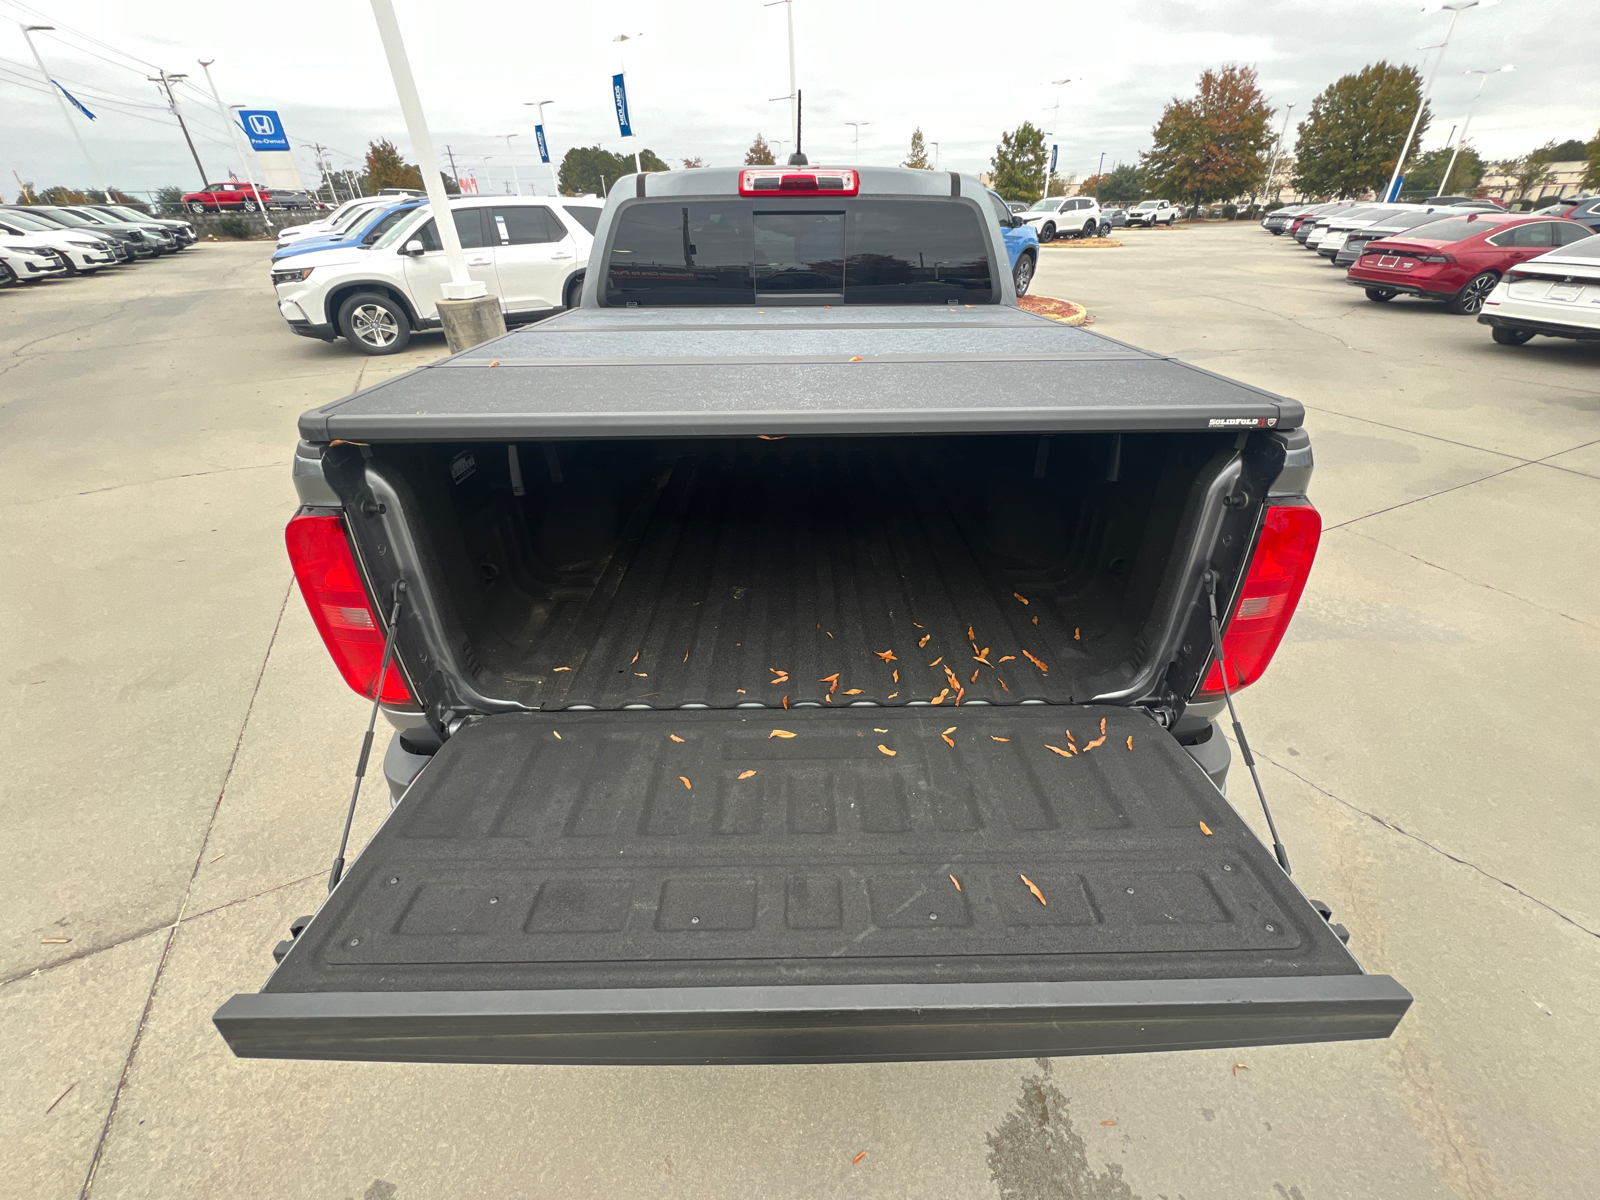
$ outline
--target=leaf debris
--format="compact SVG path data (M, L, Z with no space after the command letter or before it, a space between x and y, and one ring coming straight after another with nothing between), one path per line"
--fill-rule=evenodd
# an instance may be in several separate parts
M918 647L921 648L926 646L927 642L931 640L931 634L926 634L918 641Z
M552 730L553 735L557 740L561 740L561 735L558 731Z
M1233 1067L1233 1074L1235 1078L1240 1070L1251 1070L1246 1064L1240 1063L1236 1063Z
M1072 751L1058 747L1052 744L1046 744L1046 748L1064 757L1070 757L1074 756Z
M880 652L874 652L875 656L885 663L897 661L894 653L892 649Z
M1081 640L1081 627L1075 627L1074 632L1074 640Z
M738 775L737 779L742 780L747 779L753 776L757 773L754 769L748 769Z
M942 655L932 662L927 665L931 667L937 666L944 661Z
M1049 669L1045 663L1028 651L1023 650L1024 656L1038 668L1043 673L1047 674Z
M687 790L692 790L692 785L689 779L685 776L679 776L680 781L681 781Z
M769 740L776 738L791 739L797 736L794 732L778 729L773 729L769 734Z
M958 892L963 890L959 881L952 873L948 876Z
M866 1155L866 1151L861 1151L852 1160L852 1165L858 1164ZM859 359L854 359L851 361L859 361Z
M998 735L990 735L991 739L997 742L1005 743L1009 742L1009 738L997 736Z
M1036 884L1025 875L1019 875L1019 877L1029 890L1042 905L1047 905L1046 899Z
M1131 735L1127 739L1127 748L1130 752L1133 748L1133 739Z
M636 652L632 659L630 661L630 665L636 664L640 656L640 652Z
M1104 735L1092 741L1088 742L1084 748L1085 751L1091 750L1100 746L1106 741L1106 737Z
M574 669L568 666L559 666L552 669L557 672L566 671L571 671Z
M881 743L876 747L879 751L887 756L893 757L897 755L897 751L891 749Z
M949 689L947 688L942 690L939 694L933 697L930 702L933 705L942 705L949 694Z
M954 748L955 744L953 740L949 735L957 730L958 727L953 726L942 732L940 736L947 744Z
M878 728L874 727L874 732L885 733L889 732L887 728Z
M1025 605L1029 605L1029 600L1018 593L1014 592L1013 595L1016 600Z
M1201 821L1199 824L1200 829L1205 836L1213 836L1213 832L1205 822Z

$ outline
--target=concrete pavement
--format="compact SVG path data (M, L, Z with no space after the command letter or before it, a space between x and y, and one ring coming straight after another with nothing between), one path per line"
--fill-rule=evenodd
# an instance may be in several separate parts
M1128 234L1120 250L1046 251L1035 290L1088 303L1100 331L1302 399L1319 458L1312 494L1329 526L1305 602L1271 672L1239 700L1301 886L1331 903L1368 969L1395 974L1418 998L1395 1038L1379 1043L1017 1062L782 1068L514 1068L250 1062L233 1059L209 1022L223 998L259 987L288 918L316 907L338 830L365 707L339 681L291 584L280 533L295 504L287 470L298 412L445 351L436 334L383 361L290 336L273 311L263 246L217 245L106 277L0 291L0 536L8 569L0 580L0 704L16 750L0 783L9 852L0 947L0 1179L27 1197L687 1196L1346 1197L1578 1197L1600 1173L1593 1080L1600 1067L1600 904L1592 890L1600 783L1590 725L1600 641L1592 565L1600 555L1600 346L1494 347L1482 326L1404 301L1375 306L1311 254L1244 224ZM384 812L381 786L362 800L357 846Z

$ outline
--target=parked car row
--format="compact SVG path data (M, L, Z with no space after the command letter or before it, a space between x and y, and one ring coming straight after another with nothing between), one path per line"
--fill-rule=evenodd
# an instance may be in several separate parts
M85 205L0 205L0 286L32 282L53 276L85 274L132 261L174 253L195 243L196 234L191 223L152 216L117 204Z
M1346 271L1346 281L1380 304L1405 296L1441 303L1453 314L1477 316L1499 344L1521 345L1537 335L1588 340L1600 337L1600 197L1571 197L1533 213L1509 213L1490 201L1446 197L1422 203L1384 204L1348 201L1276 210L1261 222L1270 233L1285 235Z

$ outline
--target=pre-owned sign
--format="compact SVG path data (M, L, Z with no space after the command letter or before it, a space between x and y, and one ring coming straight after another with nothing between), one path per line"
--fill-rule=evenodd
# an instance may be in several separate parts
M240 110L239 119L251 146L255 151L287 151L291 149L277 112L273 110Z

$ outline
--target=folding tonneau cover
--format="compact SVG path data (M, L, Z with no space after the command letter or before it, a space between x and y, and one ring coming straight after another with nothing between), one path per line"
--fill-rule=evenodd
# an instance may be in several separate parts
M1294 429L1304 421L1300 403L1157 354L1005 305L949 307L580 308L371 387L301 416L300 435L311 442L433 439L500 440L586 437L729 436L808 434Z

